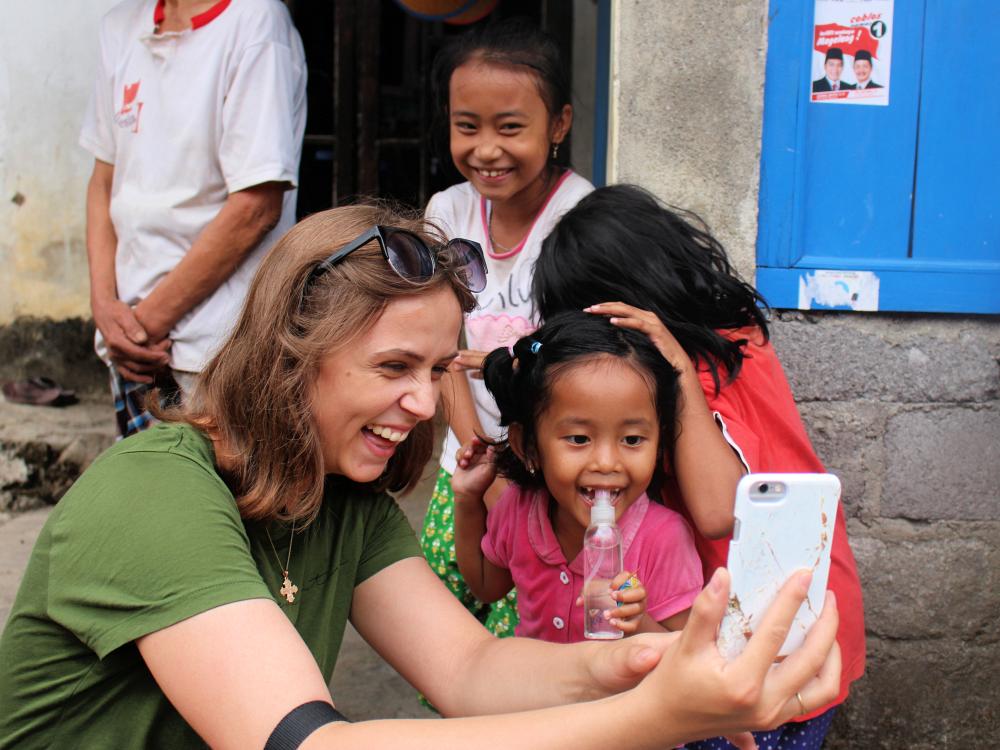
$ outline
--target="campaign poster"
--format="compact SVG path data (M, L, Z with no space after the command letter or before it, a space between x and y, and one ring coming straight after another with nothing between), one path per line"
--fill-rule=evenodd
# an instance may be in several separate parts
M811 101L821 103L887 106L889 102L893 16L893 0L815 0L815 18L813 32Z

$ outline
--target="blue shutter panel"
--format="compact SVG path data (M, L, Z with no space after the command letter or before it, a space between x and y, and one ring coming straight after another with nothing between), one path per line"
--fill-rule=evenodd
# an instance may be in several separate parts
M1000 3L989 0L934 0L895 3L891 82L888 107L809 102L813 13L811 1L771 0L762 159L757 285L774 307L799 307L799 286L816 270L869 272L878 278L878 310L987 313L1000 311L1000 102L993 59L1000 48Z

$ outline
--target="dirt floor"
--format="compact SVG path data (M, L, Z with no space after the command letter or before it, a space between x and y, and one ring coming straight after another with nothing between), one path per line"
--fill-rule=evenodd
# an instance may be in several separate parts
M415 690L374 652L349 624L331 684L331 693L339 710L353 720L384 718L436 718L435 714L420 704ZM436 458L427 467L423 481L411 494L398 499L413 528L419 532L428 501L432 492L437 468Z

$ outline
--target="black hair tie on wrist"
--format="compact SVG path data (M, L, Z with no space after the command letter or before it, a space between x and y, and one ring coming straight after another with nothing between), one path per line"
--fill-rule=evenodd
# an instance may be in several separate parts
M264 750L297 750L307 737L320 727L333 722L345 722L350 721L329 703L322 701L312 701L301 705L290 711L278 724L272 732L266 743Z

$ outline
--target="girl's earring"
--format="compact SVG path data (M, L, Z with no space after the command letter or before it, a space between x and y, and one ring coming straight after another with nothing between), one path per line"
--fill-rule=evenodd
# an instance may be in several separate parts
M555 142L552 145L551 154L551 158L554 162L556 160L558 155L559 143Z

